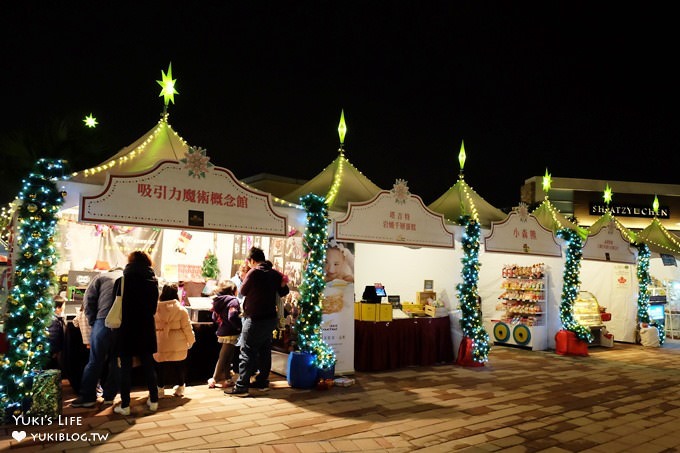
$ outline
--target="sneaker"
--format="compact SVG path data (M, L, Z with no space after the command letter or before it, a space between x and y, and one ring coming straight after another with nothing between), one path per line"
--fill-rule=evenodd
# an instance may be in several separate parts
M251 384L251 388L253 388L259 391L260 392L267 392L270 390L269 385L268 383L263 383L265 384L254 382L255 383Z
M158 398L160 399L165 397L164 388L165 387L157 387L158 391Z
M174 396L179 397L184 397L185 385L179 385L177 386L173 387L174 391Z
M97 401L91 401L87 402L80 398L77 398L77 399L72 402L71 402L70 406L74 408L91 408L95 406L96 402Z
M247 388L243 387L238 387L234 386L231 390L225 390L224 393L231 396L240 397L245 397L249 396L249 392Z
M126 416L130 415L130 407L128 406L129 407L116 406L112 411L118 414Z
M151 412L156 412L158 408L158 402L151 402L150 398L149 400L148 398L146 403L148 407Z
M102 404L104 406L110 406L114 404L114 400L112 399L109 400L105 399Z

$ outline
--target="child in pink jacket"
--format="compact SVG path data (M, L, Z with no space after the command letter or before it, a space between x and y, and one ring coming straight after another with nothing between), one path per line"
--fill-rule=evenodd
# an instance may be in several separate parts
M158 385L159 397L164 397L164 386L168 384L174 384L174 395L180 397L184 395L186 372L186 361L188 350L195 343L195 338L188 313L178 301L178 288L176 284L165 284L159 298L155 319L157 343L157 352L153 354L157 364Z

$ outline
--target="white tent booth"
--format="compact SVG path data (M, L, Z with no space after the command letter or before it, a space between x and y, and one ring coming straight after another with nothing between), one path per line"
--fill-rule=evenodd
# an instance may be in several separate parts
M419 198L411 196L404 181L395 185L400 192L382 190L350 163L341 144L337 158L315 177L283 198L292 203L298 203L301 197L311 193L324 197L327 203L331 222L329 226L330 248L339 247L351 265L351 282L327 276L325 295L328 302L342 297L343 307L353 309L354 302L360 300L366 287L381 283L391 298L399 296L402 301L415 301L416 293L424 289L424 280L433 281L438 298L448 306L455 301L455 271L460 265L453 248L453 233L444 227L441 216L428 210ZM340 335L348 342L350 337L354 350L353 358L361 360L357 369L361 369L365 351L360 351L370 340L363 342L361 332L355 331L356 323L345 327ZM396 358L388 364L380 365L381 357L370 365L382 369L401 366L400 358ZM330 329L334 313L324 313L324 325ZM387 323L376 323L375 329L387 328ZM394 199L397 195L403 203L397 204ZM329 334L331 346L334 339ZM342 363L338 355L338 364Z
M484 237L484 252L479 254L482 269L480 273L479 290L486 330L492 342L530 348L534 350L555 349L555 335L561 327L559 313L564 265L560 242L554 237L553 232L543 226L533 214L529 214L524 208L512 212L502 221L492 223L491 229ZM537 282L537 287L524 287L524 282ZM540 268L541 274L523 271Z
M644 242L650 248L650 267L649 272L652 279L651 298L666 302L664 308L666 337L674 339L680 338L680 270L676 262L680 257L680 238L666 229L655 216L646 228L636 234L638 241Z
M636 343L636 335L638 291L638 282L636 273L637 259L637 250L630 245L634 240L634 235L626 229L610 214L605 214L589 228L589 234L583 246L583 258L580 275L581 281L581 289L586 290L595 295L601 307L611 313L611 319L603 322L616 341Z
M134 143L97 167L76 174L62 187L67 194L60 224L58 274L90 274L111 267L125 265L125 255L131 251L141 249L151 252L159 281L183 282L185 290L200 297L207 282L201 275L201 265L208 251L215 254L218 263L220 279L229 279L252 246L260 246L277 268L289 275L293 298L302 275L303 256L301 244L306 221L304 211L294 204L276 199L270 194L252 188L241 182L227 169L213 166L203 150L190 147L173 131L165 115L156 127ZM217 358L217 343L213 331L202 339L209 350L200 353L200 339L191 351L202 374L208 373ZM202 316L194 325L210 324ZM206 300L197 298L193 302L204 304ZM79 301L68 301L67 305L79 305ZM192 363L190 370L196 371L196 364ZM353 371L350 359L349 371Z
M454 306L456 299L455 287L461 276L454 271L460 268L460 255L454 247L454 232L446 224L444 216L427 208L419 197L409 193L405 180L397 180L391 191L381 191L370 200L363 202L350 202L347 212L341 216L334 215L333 235L337 241L355 243L355 289L359 291L381 285L394 305L417 302L418 294L428 289L437 294L429 293L434 301L441 303L442 316L429 318L375 319L364 319L363 313L355 322L355 364L359 371L377 371L413 365L429 365L453 362L454 354L448 311ZM393 305L386 300L386 308L392 314ZM363 295L358 293L353 299L359 301ZM425 280L432 283L425 289Z

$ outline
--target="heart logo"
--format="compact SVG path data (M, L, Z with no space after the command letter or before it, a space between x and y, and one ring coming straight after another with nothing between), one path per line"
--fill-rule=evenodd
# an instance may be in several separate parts
M14 431L12 432L12 436L17 442L21 442L27 435L25 431L21 430L23 431Z

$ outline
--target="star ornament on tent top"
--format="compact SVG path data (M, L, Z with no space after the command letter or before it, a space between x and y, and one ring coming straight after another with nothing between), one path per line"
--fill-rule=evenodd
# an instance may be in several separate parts
M205 178L208 168L215 166L209 162L210 158L206 156L206 149L190 147L189 148L184 158L179 160L180 162L184 164L184 168L188 170L188 175L197 178Z
M85 117L83 121L86 126L90 128L95 128L98 123L96 119L97 118L94 118L92 113L90 113L90 115Z
M551 187L552 181L551 176L547 169L546 170L545 174L543 178L542 185L543 190L546 194L546 197Z
M156 82L162 87L160 95L164 97L164 103L167 107L171 101L174 105L174 94L179 94L175 87L176 79L172 79L172 71L171 64L170 62L167 74L162 71L162 80Z
M655 195L653 203L653 211L656 217L657 214L658 216L659 208L660 204L659 203L658 197L659 196Z
M606 205L607 205L608 207L612 200L612 194L613 196L612 190L607 183L604 193L603 198Z

